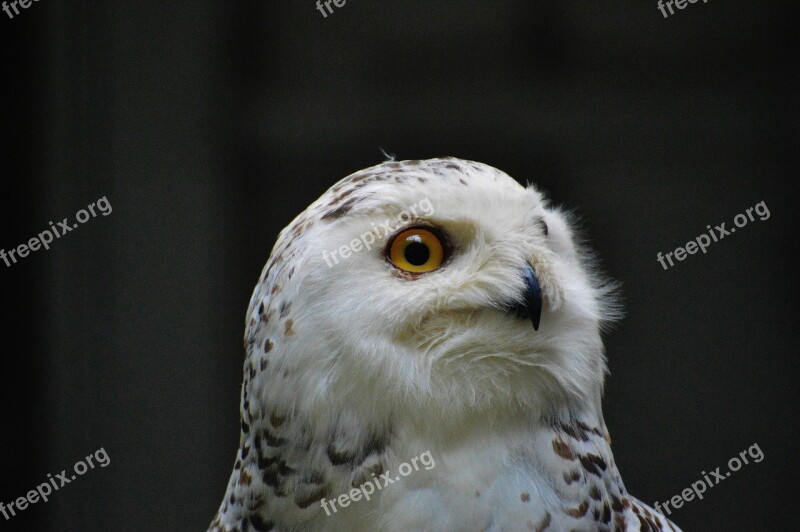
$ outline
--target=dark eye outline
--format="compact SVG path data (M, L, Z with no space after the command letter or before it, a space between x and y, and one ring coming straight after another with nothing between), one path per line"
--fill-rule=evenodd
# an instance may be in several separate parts
M543 233L545 237L549 236L549 228L543 217L539 218L536 222L542 229Z
M439 228L424 224L414 224L398 229L389 239L383 253L386 260L393 268L404 275L415 277L436 272L442 269L449 261L451 254L451 247L448 240L445 235ZM391 250L397 238L401 235L410 230L424 230L430 232L440 243L442 247L442 260L438 267L429 271L417 272L406 270L396 264L391 257Z

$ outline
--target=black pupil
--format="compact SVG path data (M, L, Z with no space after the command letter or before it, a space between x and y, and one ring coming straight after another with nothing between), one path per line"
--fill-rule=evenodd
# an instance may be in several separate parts
M427 263L430 257L430 251L427 245L416 239L409 242L404 251L405 259L411 264L415 266L421 266Z

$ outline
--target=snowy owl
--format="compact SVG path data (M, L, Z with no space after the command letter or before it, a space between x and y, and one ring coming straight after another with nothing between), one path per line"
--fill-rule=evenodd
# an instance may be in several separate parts
M600 330L615 314L613 287L601 279L574 237L567 214L551 206L533 186L523 187L505 173L484 164L452 158L417 161L388 161L340 180L281 232L250 302L247 317L240 445L224 499L209 529L213 531L456 531L679 530L665 517L627 493L613 457L601 405L606 364Z

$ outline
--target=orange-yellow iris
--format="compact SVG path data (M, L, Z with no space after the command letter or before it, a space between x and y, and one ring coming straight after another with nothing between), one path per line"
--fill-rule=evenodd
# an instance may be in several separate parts
M424 273L438 269L444 261L445 255L444 244L438 235L430 229L422 227L412 227L401 232L394 236L389 245L388 252L388 257L392 263L401 270L413 273Z

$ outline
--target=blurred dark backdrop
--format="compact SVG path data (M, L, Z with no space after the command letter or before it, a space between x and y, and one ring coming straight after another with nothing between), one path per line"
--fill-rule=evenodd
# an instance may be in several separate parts
M795 530L798 400L796 236L797 218L797 60L790 39L798 24L789 2L700 1L664 20L654 0L609 2L437 1L349 2L324 20L312 2L111 1L102 2L38 2L11 20L1 11L3 224L0 248L11 249L105 195L114 213L90 222L10 268L0 263L4 343L0 374L0 501L8 503L103 446L112 465L94 470L7 522L0 515L0 530L204 530L222 498L238 441L238 403L245 308L278 231L338 178L382 160L381 147L401 159L453 155L493 164L523 182L534 181L556 201L576 210L609 275L623 282L627 318L607 337L611 372L604 406L619 466L630 491L646 502L664 501L756 442L766 455L671 515L686 530ZM665 272L655 258L762 200L772 214Z

